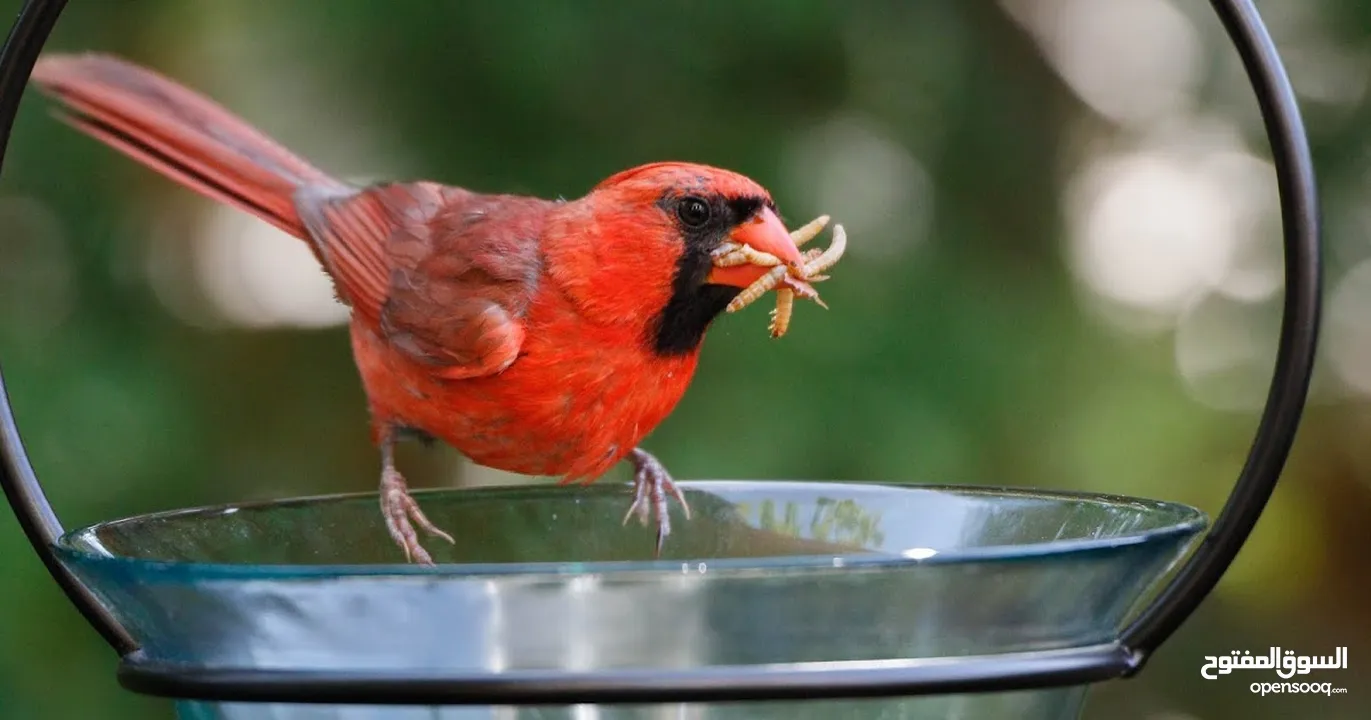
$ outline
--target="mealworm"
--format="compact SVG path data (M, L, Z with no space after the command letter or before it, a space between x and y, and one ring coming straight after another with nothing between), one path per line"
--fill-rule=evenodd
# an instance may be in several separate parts
M779 265L772 268L760 278L742 291L729 304L726 308L726 312L734 312L744 308L778 285L780 281L786 274L789 268L783 265Z
M712 252L713 264L717 267L728 267L746 264L753 264L765 267L773 267L783 263L780 259L772 255L739 243L725 242ZM819 234L831 218L825 214L789 233L792 241L798 247L810 241Z
M748 264L771 267L782 263L779 259L767 253L756 250L750 246L733 243L726 243L714 252L727 251L714 255L713 264L717 267L727 267Z
M822 307L828 308L808 282L826 280L828 276L819 274L837 263L845 252L846 235L842 225L834 225L832 242L826 250L811 249L803 253L801 268L789 268L774 256L737 243L724 243L713 252L713 261L716 267L727 267L750 264L771 268L765 274L742 291L727 306L726 311L730 313L743 309L772 289L776 289L776 306L771 312L770 333L773 338L780 338L787 332L793 312L796 294L811 299ZM816 238L831 218L825 214L791 232L791 239L798 247Z
M845 231L841 225L835 225L833 231L833 240L829 247L818 256L804 264L804 274L806 279L813 279L815 275L833 266L841 258L845 251L846 241Z
M830 220L830 216L826 215L822 215L817 218L791 232L791 239L797 247L801 246L818 236Z
M771 337L776 338L782 337L788 329L790 318L793 312L794 291L784 287L777 290L776 306L771 312L771 322L769 328Z
M845 251L846 239L845 231L841 225L835 225L832 243L829 248L815 255L812 250L805 254L806 260L803 269L806 278L813 279L815 275L833 266L842 256ZM777 287L786 276L788 268L779 265L774 267L734 298L726 308L726 312L735 312L744 308L754 302L767 292ZM799 230L805 230L816 223L811 223ZM817 293L812 299L817 299Z

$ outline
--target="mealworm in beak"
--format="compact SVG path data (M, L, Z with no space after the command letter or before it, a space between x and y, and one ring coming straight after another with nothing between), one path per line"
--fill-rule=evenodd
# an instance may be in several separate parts
M773 255L755 249L749 246L735 243L726 243L714 252L716 253L727 248L727 252L714 255L713 264L717 267L727 267L747 264L751 264L768 267L778 265L781 261Z
M738 243L725 242L713 251L713 264L717 267L730 267L739 265L750 264L766 267L771 267L783 264L780 259L772 255ZM810 241L819 234L829 221L831 217L823 215L796 229L790 233L792 241L798 247Z
M726 308L726 312L735 312L744 308L778 285L780 281L786 274L788 268L782 264L771 268L768 272L737 295Z
M805 254L807 261L802 269L806 278L810 278L833 266L841 258L845 251L846 241L845 231L841 225L835 225L832 243L829 248L815 255L812 250ZM767 292L777 287L786 275L789 268L782 265L777 265L734 298L726 308L726 312L735 312L744 308L754 302ZM816 221L798 229L796 233L815 225Z
M793 312L794 291L789 288L779 288L777 292L776 306L771 312L771 321L769 329L772 338L781 338L788 329L790 318Z
M806 262L804 269L806 279L812 279L817 274L835 265L845 252L846 240L845 231L841 225L834 225L833 240L828 249L814 259Z
M725 243L713 252L713 262L718 268L749 264L770 267L769 271L742 291L727 306L726 311L732 313L748 306L772 289L776 289L776 306L771 312L770 333L773 338L780 338L787 332L793 312L796 295L812 300L826 309L826 305L809 283L826 280L828 276L819 274L835 265L845 252L846 234L841 224L833 227L833 241L826 250L813 249L803 252L801 266L797 268L787 267L778 258L736 243ZM791 232L791 238L797 247L810 241L819 234L829 221L829 216L824 215Z
M797 247L802 246L818 236L830 220L830 216L826 215L822 215L791 232L791 239Z

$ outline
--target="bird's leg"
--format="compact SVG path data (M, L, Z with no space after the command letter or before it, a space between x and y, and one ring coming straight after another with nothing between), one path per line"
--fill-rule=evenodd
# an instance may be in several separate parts
M663 465L653 456L640 448L635 448L628 457L635 470L634 481L634 499L623 519L623 523L636 514L643 525L647 525L650 512L655 512L657 520L657 539L654 556L660 557L665 539L670 533L667 494L674 496L680 503L686 519L690 518L689 505Z
M380 506L387 529L394 542L404 551L407 561L425 565L432 565L433 561L428 553L420 544L413 526L415 524L431 535L454 544L454 539L448 534L437 528L424 514L415 500L410 496L406 482L394 465L394 438L392 433L387 432L380 445L383 464L379 490Z

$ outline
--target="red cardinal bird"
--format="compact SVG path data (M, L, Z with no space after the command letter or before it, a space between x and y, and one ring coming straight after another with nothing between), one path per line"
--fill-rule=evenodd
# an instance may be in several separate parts
M120 59L98 54L41 58L31 76L39 88L66 106L64 121L194 191L252 214L308 243L350 311L352 349L370 407L373 440L381 452L380 504L390 534L412 562L432 563L413 527L452 541L425 517L394 464L393 445L404 437L439 438L481 465L527 475L550 475L589 483L625 458L635 467L634 511L646 523L650 503L658 519L657 551L670 531L665 498L683 499L664 467L638 444L674 409L691 380L706 329L740 291L767 272L763 266L713 267L710 252L725 242L741 243L799 268L802 259L765 189L743 175L703 165L673 162L651 163L615 174L572 202L482 193L426 181L355 186L327 176L216 104L163 76Z

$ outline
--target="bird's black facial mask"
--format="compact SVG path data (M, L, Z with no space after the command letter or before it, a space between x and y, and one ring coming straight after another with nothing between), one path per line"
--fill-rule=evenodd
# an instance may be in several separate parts
M717 194L685 194L671 193L662 197L656 204L669 216L681 233L684 246L673 277L671 297L650 329L650 343L656 353L665 356L687 354L697 349L709 325L743 289L730 285L708 284L706 280L713 266L712 252L725 242L734 229L771 203L767 199L755 196L727 198Z

